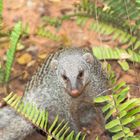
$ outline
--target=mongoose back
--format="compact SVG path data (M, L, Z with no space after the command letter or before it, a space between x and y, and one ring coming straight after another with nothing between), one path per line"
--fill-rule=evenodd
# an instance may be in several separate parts
M76 48L69 48L60 50L53 54L46 60L42 66L32 78L27 85L23 99L24 102L31 102L39 107L37 108L47 109L49 113L49 121L52 122L57 114L59 115L60 119L62 118L69 122L71 128L77 132L83 127L89 126L95 116L95 110L92 102L93 98L106 91L107 87L107 79L99 61L93 56L91 52L86 49ZM0 134L0 140L10 140L23 139L29 134L34 132L34 129L32 125L16 114L13 110L8 107L6 107L0 110L0 127L3 131ZM5 119L4 118L6 114L10 116ZM10 120L14 120L11 123ZM5 123L2 122L5 121Z

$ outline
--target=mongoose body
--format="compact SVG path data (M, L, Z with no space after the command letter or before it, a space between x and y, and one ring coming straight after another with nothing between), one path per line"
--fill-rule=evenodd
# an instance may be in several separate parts
M86 49L74 48L67 49L63 49L53 54L46 60L42 66L32 78L30 82L27 85L23 99L24 102L30 102L38 106L38 108L47 109L49 113L49 119L51 123L57 114L59 115L60 119L62 118L69 122L71 128L77 132L83 127L89 126L95 116L95 110L93 104L93 98L106 91L107 87L107 81L106 76L102 69L100 62L88 51ZM0 131L0 140L18 140L23 139L29 134L34 132L33 126L23 118L17 115L13 110L8 107L6 107L0 110ZM4 117L8 115L8 117Z

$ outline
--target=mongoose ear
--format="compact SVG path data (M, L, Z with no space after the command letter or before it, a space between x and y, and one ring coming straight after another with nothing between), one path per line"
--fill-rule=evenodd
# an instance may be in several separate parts
M51 64L50 65L52 70L56 70L57 69L58 61L56 60L52 60Z
M83 57L86 61L86 62L91 64L92 62L93 64L94 59L92 55L93 54L87 53L86 52L83 56Z

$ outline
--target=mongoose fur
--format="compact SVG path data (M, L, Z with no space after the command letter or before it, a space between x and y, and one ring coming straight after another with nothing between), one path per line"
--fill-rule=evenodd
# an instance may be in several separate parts
M38 108L47 109L49 113L49 119L51 123L57 114L58 114L60 118L64 118L67 122L68 121L72 129L73 129L77 132L83 127L88 127L94 118L95 114L95 110L93 104L93 98L106 91L107 87L107 80L106 75L102 69L100 62L93 56L91 52L86 49L76 48L70 48L66 49L62 49L53 54L46 60L42 66L27 84L27 85L23 99L24 102L30 102L38 106ZM28 135L34 132L35 130L31 123L30 123L20 116L16 114L14 110L6 106L0 110L0 140L22 140Z

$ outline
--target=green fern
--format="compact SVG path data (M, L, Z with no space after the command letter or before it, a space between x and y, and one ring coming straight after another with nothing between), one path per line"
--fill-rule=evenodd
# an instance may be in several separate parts
M60 17L54 17L44 16L42 19L42 20L44 23L44 25L50 25L55 27L58 28L62 25L63 21L68 20L72 19L70 18L76 15L74 14L70 15L64 15Z
M106 35L112 35L112 39L114 40L118 39L121 43L127 43L129 47L130 46L132 45L133 46L133 50L135 50L139 48L140 44L140 42L138 38L132 35L131 34L121 30L110 25L102 23L98 23L94 22L96 23L91 23L90 28L91 29L99 33Z
M140 139L140 137L134 135L133 131L131 131L139 126L140 126L140 100L139 98L127 99L127 94L129 90L129 87L123 82L121 82L121 83L115 86L112 90L113 94L104 96L100 96L95 99L94 102L97 103L105 103L105 105L102 109L103 113L105 113L105 120L108 121L109 121L105 126L106 129L113 134L112 139L114 140L118 140L122 139L123 140L127 140L131 139L138 140ZM113 117L110 122L109 120L111 116Z
M140 4L138 4L138 1L134 0L135 1L128 0L122 1L106 0L102 0L102 7L97 5L96 2L97 1L90 2L90 0L82 0L82 2L76 7L78 7L76 11L77 11L77 15L78 21L81 21L82 25L85 23L85 19L88 20L85 18L94 19L96 20L92 22L89 29L93 29L93 30L102 34L108 35L112 35L113 37L113 39L118 39L120 42L125 43L126 43L134 50L140 49L140 43L139 39L140 35L140 17Z
M48 126L48 115L49 113L47 111L38 109L38 108L30 103L28 103L24 104L20 96L16 95L17 94L10 93L5 99L4 97L4 101L14 109L21 115L23 116L38 128L45 132L47 137L47 140L53 140L51 139L62 140L85 140L85 135L83 136L80 131L75 137L75 135L74 131L71 131L70 133L70 127L68 127L68 123L64 123L66 122L63 120L60 122L58 121L60 121L58 116L56 116L51 126Z
M129 49L127 50L117 48L101 47L93 47L93 53L97 58L101 60L106 60L104 59L109 60L118 60L118 62L124 71L130 70L129 69L129 65L127 61L128 60L134 62L140 63L140 54L136 53L133 51Z
M139 29L140 23L140 4L138 0L131 1L131 0L120 1L106 0L102 0L103 4L104 2L108 8L107 13L111 15L112 16L114 16L121 19L123 22L124 26L128 25L129 27L130 23L129 22L133 20L134 22L135 20L135 24L133 25L131 25L131 30L132 32L136 31L136 33Z
M111 0L101 0L101 2L102 6L98 6L96 1L94 2L93 0L92 2L89 0L82 0L81 4L77 7L80 9L77 11L81 11L81 12L93 17L96 18L98 17L98 20L101 22L103 22L111 25L115 27L119 27L120 29L124 31L128 31L130 34L130 24L131 26L131 31L134 32L138 32L139 28L138 29L139 25L136 23L139 23L140 18L140 5L137 0L132 1L130 0L120 1L122 0L117 1ZM135 24L131 24L130 20L131 21L134 21Z
M5 82L8 82L10 77L11 70L14 59L15 52L16 50L17 44L22 33L22 23L20 22L18 22L15 26L10 36L10 47L8 51L7 52L7 56L6 54L7 58L6 65L5 78Z
M134 52L129 49L130 50L127 50L116 48L113 49L108 47L94 47L93 50L94 55L99 59L101 60L108 59L118 59L122 60L120 59L125 60L123 59L128 60L133 62L137 62L140 63L140 55Z
M66 15L59 18L53 18L47 17L45 16L43 20L48 24L53 26L58 27L61 25L64 20L70 19L74 17L77 17L76 22L81 25L84 26L88 20L89 19L94 19L94 20L89 27L90 31L92 28L93 30L102 34L108 35L112 35L113 40L118 39L121 43L125 43L129 46L134 50L140 49L140 43L139 39L140 35L140 27L139 29L140 21L140 5L139 0L133 0L135 1L128 0L122 1L106 0L102 0L101 3L104 6L98 6L96 2L96 1L85 0L81 0L81 3L77 5L75 9L76 13L70 15Z
M45 37L54 41L59 42L61 39L61 37L53 33L47 29L43 28L45 27L40 27L37 32L37 35L43 37Z
M48 24L55 27L59 27L62 23L62 20L55 17L53 18L48 16L44 16L42 19L44 23L45 21L45 25L47 23Z
M99 33L106 35L111 35L113 40L119 39L118 40L122 43L127 43L129 47L130 46L133 46L133 50L135 50L139 48L140 46L140 42L138 38L138 37L135 36L130 34L131 33L127 33L127 32L120 29L112 26L113 25L106 24L102 22L92 22L89 27L89 30L93 30ZM77 23L80 25L84 26L87 23L85 22L89 20L87 19L91 19L89 18L85 16L77 16Z

